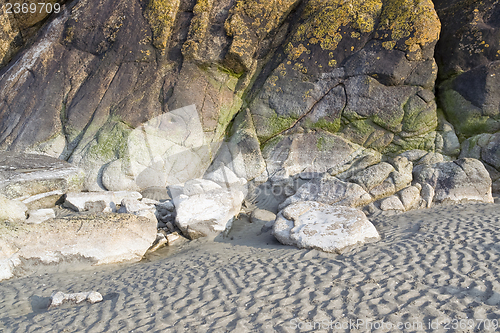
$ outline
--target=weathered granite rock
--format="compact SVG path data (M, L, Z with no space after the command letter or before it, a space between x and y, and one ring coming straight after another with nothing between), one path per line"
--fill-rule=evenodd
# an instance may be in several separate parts
M224 165L225 164L220 163L218 167L214 170L206 174L205 174L203 178L211 181L219 185L223 188L240 187L246 184L246 178L240 178L229 168Z
M236 187L225 189L212 181L201 179L195 179L185 183L183 187L179 186L171 187L176 213L175 223L187 238L194 239L206 236L214 236L222 232L228 232L232 224L234 217L239 214L244 197L244 195L240 188Z
M282 209L293 203L304 201L315 201L331 205L336 205L354 207L358 207L363 206L373 201L372 197L358 184L342 181L335 177L327 176L321 177L323 178L314 179L300 187L294 195L286 199L278 208Z
M375 187L383 182L395 169L391 164L385 162L381 162L366 169L362 171L354 176L350 178L350 181L356 183L361 186L367 191L369 191Z
M497 192L500 191L499 183L500 175L500 132L495 134L482 134L469 138L462 143L462 149L459 157L462 158L469 157L478 159L482 161L488 171L493 182L492 187L493 192Z
M387 211L391 210L396 211L405 211L405 207L403 205L401 201L397 196L393 195L388 197L381 200L380 203L380 209L383 211Z
M129 191L103 191L101 192L70 192L65 195L63 206L78 212L89 211L93 207L97 209L93 204L102 202L102 208L101 213L104 209L107 212L116 211L117 206L125 199L131 199L138 200L142 198L142 196L139 192Z
M44 209L32 210L28 211L28 217L26 221L26 223L38 224L50 219L56 217L55 212L54 210L49 208L50 209Z
M348 207L336 206L332 206L312 201L298 202L291 205L282 210L278 215L273 227L273 235L283 244L295 246L302 248L318 249L327 252L332 252L341 253L346 249L358 244L362 244L370 240L378 240L380 237L377 231L373 225L360 210Z
M464 201L475 201L491 203L493 201L491 189L491 180L487 171L482 163L478 160L470 158L464 158L450 162L443 162L430 165L419 165L414 168L414 181L421 184L423 191L428 185L434 190L434 196L421 194L422 196L430 205L430 197L433 203L456 203Z
M64 194L63 190L56 190L47 192L34 195L22 200L27 206L31 210L42 209L54 207Z
M4 195L8 198L20 198L25 199L30 196L53 191L79 191L82 189L84 176L83 170L67 162L58 159L43 155L11 152L0 152L0 194Z
M260 145L254 128L253 121L248 109L244 109L236 117L232 126L229 140L223 143L219 149L212 165L206 172L211 173L215 169L219 169L222 165L230 169L237 177L242 178L248 181L254 179L265 171L266 165L260 149ZM204 178L210 179L205 176Z
M11 200L0 194L0 223L7 221L12 222L20 222L26 220L26 214L28 207L22 202L18 200Z
M361 145L379 150L402 151L413 148L433 149L434 138L431 134L437 126L436 104L432 90L437 73L437 67L433 58L433 49L439 35L440 24L431 0L407 1L339 2L335 0L323 1L308 1L290 23L292 28L283 51L275 53L273 58L262 71L250 93L249 108L254 120L257 134L261 143L267 143L282 134L287 135L310 129L321 129L332 133L341 132L346 139Z
M87 292L73 293L69 293L67 294L60 291L54 292L51 296L51 301L48 310L59 306L66 302L72 302L78 304L84 301L88 301L89 303L94 304L102 301L103 299L102 295L98 292L94 291Z
M269 177L273 182L282 179L286 179L292 176L298 176L308 178L317 177L328 170L332 169L336 169L340 172L347 170L355 159L364 152L364 148L352 143L341 137L324 131L313 132L279 137L267 144L263 149L263 155L267 165L267 170Z
M28 224L24 223L8 224L0 224L0 279L5 279L29 272L31 265L47 265L62 264L66 262L79 261L83 264L92 265L97 265L129 261L139 261L155 239L157 231L155 223L145 218L127 214L110 214L93 214L51 219L40 224Z
M410 210L416 208L419 203L420 199L420 190L418 186L410 186L408 187L403 189L398 192L398 195L405 210Z

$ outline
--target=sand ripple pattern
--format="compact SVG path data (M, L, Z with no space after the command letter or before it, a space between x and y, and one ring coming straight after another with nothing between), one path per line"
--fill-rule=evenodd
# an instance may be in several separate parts
M300 250L278 244L270 235L257 235L257 226L236 227L231 239L216 243L191 243L173 256L118 268L107 268L75 274L55 274L29 277L0 283L0 332L311 332L401 332L398 328L357 326L359 327L325 329L325 325L359 320L390 323L406 322L423 323L422 327L415 326L405 332L479 332L496 330L477 326L479 319L500 320L500 207L496 204L476 204L416 211L392 217L380 217L373 222L384 237L380 242L365 245L343 255L326 254L315 250ZM67 292L98 290L105 298L100 304L70 305L48 311L42 308L48 297L55 289ZM475 328L428 327L429 321L443 321L476 319Z

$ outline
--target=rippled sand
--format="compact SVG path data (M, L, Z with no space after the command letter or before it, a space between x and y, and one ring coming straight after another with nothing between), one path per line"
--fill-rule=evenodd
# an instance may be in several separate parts
M203 240L187 243L174 250L166 249L137 264L107 267L75 273L46 274L0 282L0 332L289 332L401 332L406 324L406 331L453 332L493 331L500 318L500 204L472 204L421 210L390 217L379 217L372 220L383 237L381 241L360 247L342 255L327 254L314 250L301 250L279 244L270 234L259 235L260 225L252 224L245 217L237 221L228 238L210 242ZM51 292L59 290L64 292L99 291L104 297L104 301L96 304L67 305L47 312L46 307Z

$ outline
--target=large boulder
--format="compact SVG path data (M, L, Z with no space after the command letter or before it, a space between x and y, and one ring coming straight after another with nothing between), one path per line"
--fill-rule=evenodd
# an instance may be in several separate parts
M483 164L479 160L470 158L464 158L454 161L437 163L429 165L419 165L414 168L414 182L421 184L423 189L426 187L431 187L434 193L432 198L427 199L428 203L432 199L432 202L439 204L444 203L457 203L465 201L474 201L492 203L491 179Z
M27 272L36 265L46 265L63 264L67 262L81 261L83 265L97 265L130 261L139 261L156 238L156 223L146 218L127 214L110 214L82 215L53 219L37 224L15 223L0 223L0 281Z
M176 224L186 237L193 239L206 236L213 237L223 232L227 233L230 229L234 218L239 214L243 200L245 195L240 185L228 188L224 188L212 181L203 179L194 179L187 182L182 186L174 186L169 189L171 190L176 211Z
M366 217L362 211L354 208L339 206L332 206L312 201L306 201L292 204L279 212L273 227L273 235L282 243L288 245L296 246L300 248L316 249L328 252L334 252L339 253L358 244L362 244L370 240L378 240L380 237L377 231L373 225Z
M349 182L345 182L335 177L326 175L321 178L316 178L302 185L295 194L287 198L279 207L282 209L291 204L303 201L315 201L331 205L335 205L353 207L359 207L370 203L373 199L360 185Z
M24 198L54 191L79 191L82 189L85 175L82 169L67 162L48 156L36 154L31 154L12 152L0 152L0 194L4 195L8 198Z
M463 158L467 157L474 158L481 160L488 171L493 182L492 187L492 192L500 192L500 133L492 134L484 133L472 137L462 142L462 149L459 157Z

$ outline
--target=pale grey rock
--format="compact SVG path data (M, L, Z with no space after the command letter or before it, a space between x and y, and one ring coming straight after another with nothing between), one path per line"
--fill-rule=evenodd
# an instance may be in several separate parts
M392 178L395 188L396 192L410 185L413 179L412 171L413 169L413 163L405 157L401 156L397 156L389 162L395 167L395 171L391 172L390 177Z
M369 193L373 199L374 200L375 200L386 197L392 195L397 192L396 191L396 187L394 183L394 180L390 177L386 179L381 183L381 184L374 187Z
M405 210L410 210L416 208L420 200L420 189L416 186L410 186L401 190L397 193Z
M434 190L435 193L433 199L433 203L456 203L464 201L476 201L489 203L493 202L491 187L491 179L488 172L479 160L470 158L465 158L454 161L438 163L430 165L422 165L414 168L415 181L422 184L424 190L426 184L430 185Z
M288 206L279 213L273 227L273 235L283 244L295 246L301 248L317 249L327 252L333 252L340 253L344 250L358 244L362 244L370 240L378 240L380 237L377 231L373 225L366 217L364 213L358 209L340 206L333 206L311 201L297 202Z
M219 167L209 173L205 174L203 178L214 182L224 188L228 188L236 186L243 186L247 182L245 178L240 178L230 169L224 165L220 163Z
M126 214L105 213L107 214L89 214L50 219L40 224L17 223L8 225L0 223L0 278L4 279L29 273L31 268L43 265L61 265L68 261L79 260L81 265L98 265L141 260L143 256L156 238L157 228L156 222L152 222L147 218Z
M380 203L380 209L383 211L387 211L391 210L398 211L405 211L405 207L403 205L401 201L397 196L393 195L388 197L381 200Z
M200 194L214 190L219 190L223 188L218 184L212 181L204 179L191 179L185 183L182 192L182 194L189 196L197 194ZM174 204L175 202L175 197L174 199Z
M350 162L363 153L364 148L341 137L327 132L309 132L283 136L281 140L275 140L265 145L262 151L263 156L266 162L269 178L273 181L306 174L311 178L316 178L328 170L335 169L340 172L332 172L337 174L346 170L350 167Z
M407 158L410 161L414 163L420 159L428 153L427 151L418 149L413 149L415 150L410 150L399 154L399 156Z
M148 121L135 129L129 134L125 156L108 164L102 172L102 184L104 188L111 191L126 190L140 191L150 187L164 187L175 184L181 184L190 179L200 177L204 174L212 161L211 157L216 154L212 149L212 141L206 137L195 105L190 105L163 114ZM98 184L98 174L94 171L91 176L86 183ZM102 166L102 160L95 163L86 163L94 170L98 166ZM83 159L78 164L86 165L84 160L90 158L89 154L82 152ZM213 145L215 149L220 145Z
M376 186L380 184L395 170L393 166L386 162L382 162L375 165L371 166L350 178L350 181L358 184L363 187L366 191L370 191L372 189Z
M331 168L327 171L331 176L335 176L341 180L345 181L354 175L360 172L373 165L380 163L382 157L380 153L374 150L370 149L364 149L361 153L352 160L348 162L337 167Z
M49 307L51 309L59 306L66 302L72 302L78 304L84 301L87 301L92 304L100 302L104 299L101 294L95 291L75 293L71 293L67 294L60 291L54 292L51 296L51 301Z
M143 200L145 199L149 199L157 201L161 201L170 200L171 198L166 187L156 186L152 186L154 187L149 187L145 189L140 192L143 198Z
M155 210L155 206L153 205L149 205L143 202L136 199L130 198L123 198L120 204L120 208L117 213L130 213L134 214L140 211L149 210Z
M444 161L444 157L442 154L433 152L429 152L416 162L415 165L425 165L438 163Z
M22 202L18 200L11 200L0 194L0 222L6 221L11 222L24 221L26 218L26 213L28 209L26 205Z
M19 153L15 152L2 152L0 155L0 193L9 199L20 198L22 201L30 196L53 191L80 191L83 186L83 180L85 176L83 170L67 162L51 157L43 155Z
M41 223L49 219L54 218L56 217L55 212L54 210L49 208L50 209L44 209L32 210L28 211L28 218L25 223L30 223L37 224Z
M422 184L421 195L426 204L426 207L429 208L432 206L433 201L435 193L434 189L430 184L426 183Z
M138 200L142 198L142 196L139 192L129 191L118 191L114 192L108 191L102 191L100 192L70 192L66 194L65 199L63 206L71 209L78 212L86 211L90 210L91 203L96 202L104 202L105 209L115 211L117 205L121 203L121 201L127 198L128 199Z
M217 184L208 180L200 179L194 179L185 183L184 188L177 187L172 191L176 214L175 220L176 224L186 237L193 239L206 236L214 236L222 232L227 232L230 230L234 217L239 214L243 200L245 196L242 191L235 189L226 190L222 188Z
M64 195L64 192L60 190L53 191L42 193L32 196L31 196L21 201L27 205L28 209L33 210L39 209L50 208L55 206L57 201Z
M302 185L293 196L288 197L279 207L280 210L291 204L302 201L315 201L331 205L339 205L353 207L358 207L363 206L374 200L372 198L360 185L342 181L335 177L325 176L320 179L315 179Z
M247 181L254 179L263 173L266 169L266 165L260 149L260 144L256 134L252 118L248 110L248 108L243 111L240 111L234 120L230 135L229 141L222 143L212 164L206 172L209 173L217 169L222 165L228 168L235 174L237 178L244 179ZM205 176L204 178L211 179Z

